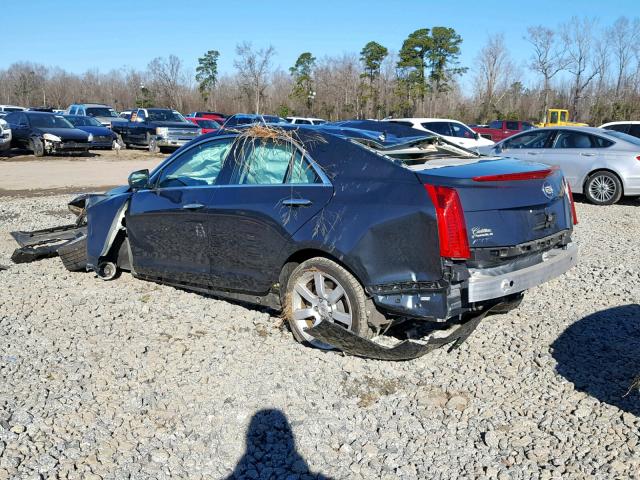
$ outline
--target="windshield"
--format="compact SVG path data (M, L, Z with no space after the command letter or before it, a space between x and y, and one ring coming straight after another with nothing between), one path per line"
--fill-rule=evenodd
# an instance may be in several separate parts
M95 126L100 127L103 125L94 118L90 117L82 116L70 116L64 118L69 121L73 126Z
M117 114L114 109L106 107L90 107L86 109L87 116L98 117L117 117Z
M54 115L30 115L29 118L32 127L45 128L73 128L73 125L65 119L60 116Z
M203 128L210 129L216 129L220 128L220 125L216 122L212 120L196 120L197 125Z
M179 112L170 110L148 110L148 120L153 121L160 121L185 122L189 123Z
M640 146L640 138L635 137L631 135L621 132L613 130L606 130L604 133L605 135L626 141L635 145Z

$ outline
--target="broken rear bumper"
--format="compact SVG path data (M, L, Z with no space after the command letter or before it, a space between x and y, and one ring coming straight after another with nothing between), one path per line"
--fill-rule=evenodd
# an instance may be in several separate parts
M578 251L577 247L572 243L563 248L556 248L544 253L541 257L542 261L531 266L512 271L506 271L504 266L491 268L475 269L469 269L470 277L468 281L467 298L468 302L479 302L502 297L523 291L546 282L564 273L577 263Z

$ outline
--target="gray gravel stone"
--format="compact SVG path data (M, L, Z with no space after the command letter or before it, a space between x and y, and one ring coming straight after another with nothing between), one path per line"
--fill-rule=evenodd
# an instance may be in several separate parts
M562 277L529 291L519 310L487 318L461 348L449 354L443 349L415 361L398 363L371 361L310 349L295 342L276 314L138 280L125 273L117 281L103 282L91 274L66 272L57 258L21 265L10 264L10 255L15 246L7 232L57 226L68 196L0 200L0 264L11 268L0 271L0 478L136 479L195 478L362 478L510 478L632 478L640 471L639 434L640 394L636 391L623 398L627 365L640 366L640 349L633 348L632 308L640 299L640 257L628 253L638 246L638 201L603 208L577 203L580 222L574 234L580 249L580 264ZM591 370L592 377L579 370L585 351L596 359L601 371ZM592 324L603 324L606 330L583 331L581 325L598 313ZM611 377L609 384L601 378L603 371Z

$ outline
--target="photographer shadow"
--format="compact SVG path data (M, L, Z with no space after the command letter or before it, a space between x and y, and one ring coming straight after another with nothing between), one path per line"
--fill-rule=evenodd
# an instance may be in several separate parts
M630 304L599 311L587 316L568 327L556 340L552 346L552 353L557 362L557 372L574 384L576 390L584 392L601 401L617 407L636 416L640 416L640 394L637 388L629 390L631 385L640 374L640 304Z
M256 479L283 479L287 478L298 479L307 479L330 480L330 478L318 473L312 473L306 462L297 451L292 431L286 416L280 410L272 409L264 409L256 413L251 420L246 437L246 447L245 452L233 471L225 480Z

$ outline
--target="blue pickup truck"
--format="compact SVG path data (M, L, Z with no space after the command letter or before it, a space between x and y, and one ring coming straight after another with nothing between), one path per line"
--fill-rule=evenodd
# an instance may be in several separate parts
M145 146L152 152L165 152L177 149L203 133L200 128L187 120L178 112L172 109L156 108L144 108L132 113L130 121L113 123L112 130L121 137L126 146Z

